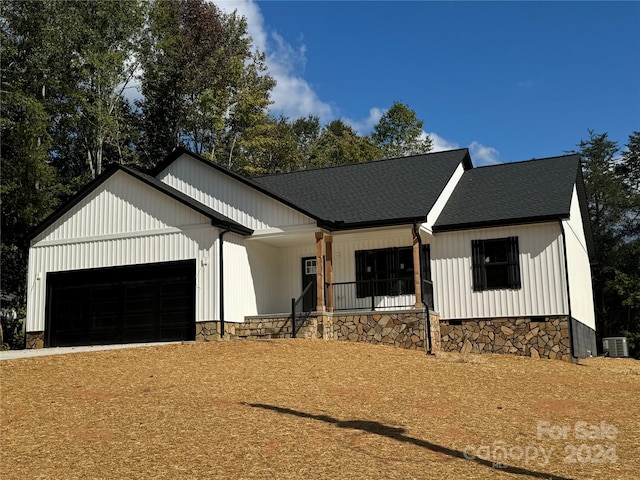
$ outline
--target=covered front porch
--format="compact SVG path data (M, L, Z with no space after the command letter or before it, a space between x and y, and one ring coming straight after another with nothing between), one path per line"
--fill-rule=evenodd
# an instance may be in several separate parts
M407 231L387 231L388 236L380 238L377 231L375 241L364 240L373 232L363 232L359 239L354 239L355 233L339 236L336 242L334 235L321 231L315 232L315 257L302 258L302 293L295 300L296 311L308 312L380 311L433 308L433 286L430 274L429 246L423 243L418 232L411 230L411 245L406 245ZM368 243L383 248L362 248Z
M248 338L258 337L281 338L298 336L324 338L370 337L370 341L396 341L397 334L391 333L394 325L413 323L433 309L433 286L431 281L429 263L429 246L412 226L404 226L333 233L318 229L300 229L256 235L246 242L252 278L264 278L266 266L269 270L270 282L253 282L264 288L259 293L256 289L256 311L243 316L244 322L239 324L227 323L226 331L233 336ZM415 338L415 325L404 333Z

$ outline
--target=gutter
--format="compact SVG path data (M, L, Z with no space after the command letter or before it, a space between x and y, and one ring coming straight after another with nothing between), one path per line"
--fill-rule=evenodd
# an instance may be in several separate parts
M562 235L563 252L564 258L565 273L565 277L567 292L568 316L568 328L570 340L570 354L573 361L577 358L575 355L574 342L573 321L571 305L571 299L569 281L568 259L567 254L566 237L565 230L561 219L559 222Z
M230 226L227 226L225 230L221 230L219 236L219 290L220 326L220 339L224 338L225 330L225 320L224 287L224 248L223 250L224 242L224 235L230 231Z

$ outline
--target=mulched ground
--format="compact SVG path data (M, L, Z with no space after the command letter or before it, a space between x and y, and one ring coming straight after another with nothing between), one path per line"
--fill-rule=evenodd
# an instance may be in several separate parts
M334 341L282 340L174 345L0 361L1 450L0 475L1 479L285 478L314 479L501 478L637 479L640 453L640 361L594 358L574 365L559 361L539 360L503 355L440 355L435 357L395 348Z

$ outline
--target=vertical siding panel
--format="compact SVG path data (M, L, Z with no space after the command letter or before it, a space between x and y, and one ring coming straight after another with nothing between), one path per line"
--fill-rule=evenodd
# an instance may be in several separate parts
M157 178L166 183L238 222L255 230L267 228L311 224L316 223L301 213L242 183L188 156L185 155L166 168Z
M430 240L434 270L434 279L437 300L436 307L443 318L476 318L505 316L566 314L566 299L563 275L563 265L559 224L555 223L482 229L437 234ZM519 239L522 288L518 290L493 290L473 293L471 273L471 240L476 239L502 238L516 235Z

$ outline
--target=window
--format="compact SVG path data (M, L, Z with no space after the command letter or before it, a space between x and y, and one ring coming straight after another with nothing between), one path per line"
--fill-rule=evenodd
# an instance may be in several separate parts
M313 259L305 259L304 261L304 265L305 275L314 275L317 273L316 264L316 260L315 258Z
M519 257L518 236L498 239L482 240L472 240L473 286L474 291L480 291L498 289L517 289L521 288Z
M413 252L411 247L401 247L399 248L391 248L371 250L361 250L355 252L356 266L357 297L361 298L373 295L382 296L394 296L406 294L411 294L415 292L414 283Z

